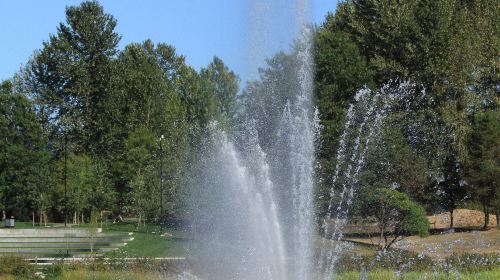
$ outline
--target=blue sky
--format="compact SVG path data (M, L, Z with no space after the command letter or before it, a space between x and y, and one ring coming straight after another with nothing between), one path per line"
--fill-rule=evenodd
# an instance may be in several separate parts
M176 47L178 53L186 56L187 62L197 69L206 66L216 54L219 57L244 80L256 78L256 67L261 65L264 58L281 49L287 48L296 34L296 29L293 25L296 21L297 15L292 7L297 0L146 0L142 1L122 0L100 0L106 12L112 14L118 21L117 30L122 36L119 49L132 42L140 42L148 38L156 42L164 42ZM66 0L37 1L17 0L1 0L0 5L0 80L9 78L25 63L35 50L41 47L43 41L56 32L57 24L65 20L65 7L69 5L77 5L82 1ZM337 0L309 0L309 9L306 20L319 25L328 11L334 12Z

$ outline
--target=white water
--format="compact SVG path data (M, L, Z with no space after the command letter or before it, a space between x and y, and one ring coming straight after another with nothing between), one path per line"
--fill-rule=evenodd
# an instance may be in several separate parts
M404 83L395 88L387 86L374 93L367 89L361 89L356 93L355 100L348 109L344 131L340 140L327 214L322 221L320 234L325 237L317 255L313 243L317 235L314 219L314 193L315 148L319 129L317 113L314 109L312 100L313 82L311 31L303 25L301 42L296 50L295 62L298 66L294 78L299 85L283 107L271 108L270 115L259 116L260 122L254 120L251 115L245 119L236 141L214 125L193 174L193 189L190 214L193 221L193 229L198 245L189 255L194 264L194 272L203 279L294 280L303 280L320 278L331 279L339 256L347 247L340 242L334 243L333 248L328 240L340 241L343 237L342 229L347 222L361 171L365 164L365 158L373 138L377 136L394 99L409 93L411 85ZM261 138L258 132L262 123L277 124L274 134ZM299 22L305 20L303 13L306 1L297 0ZM270 93L283 85L271 83ZM267 147L267 155L263 150L262 145ZM319 257L316 263L314 257Z
M359 175L366 163L365 159L371 143L379 134L386 118L393 105L400 106L399 110L407 110L409 105L407 101L410 96L415 95L415 86L408 82L404 82L395 87L387 84L378 91L374 92L367 88L359 90L355 95L354 102L350 104L347 112L344 130L341 136L337 153L335 170L332 179L332 186L326 215L323 219L321 226L322 244L318 261L318 268L323 279L332 279L336 263L343 251L348 250L348 244L341 242L343 236L342 229L347 223L359 179ZM332 248L328 240L335 241Z
M198 245L190 254L195 264L194 270L202 279L297 280L312 279L313 268L314 206L314 182L315 144L318 133L318 118L314 111L312 99L313 82L312 69L312 34L305 24L308 1L298 0L288 8L294 10L297 16L288 18L292 25L300 27L301 43L296 52L297 71L295 75L300 87L283 108L273 108L279 112L277 121L279 125L273 136L265 139L274 139L275 143L265 143L272 151L268 154L264 153L260 145L264 140L259 138L256 122L251 119L247 120L238 138L238 145L215 125L211 132L211 139L205 143L204 148L193 174L194 191L191 195L191 216L193 220L193 229Z

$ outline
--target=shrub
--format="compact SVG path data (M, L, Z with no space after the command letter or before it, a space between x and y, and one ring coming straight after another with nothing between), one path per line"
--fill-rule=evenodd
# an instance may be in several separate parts
M453 270L471 272L477 272L479 271L496 269L500 268L500 254L484 254L464 253L466 254L457 255L457 254L450 256L445 259L444 264L445 269L450 271Z
M12 275L21 278L33 278L35 270L33 266L28 262L22 258L17 256L4 256L0 258L0 275Z
M411 271L431 271L434 266L433 260L429 257L421 254L417 254L401 250L386 250L384 251L379 251L375 256L359 256L351 254L343 254L336 263L336 272L362 271L391 270L408 272Z
M381 250L388 249L400 237L407 235L418 235L423 237L428 235L429 226L424 208L411 200L410 196L396 190L387 188L377 188L373 190L366 192L362 197L364 207L360 210L363 217L375 217L379 227L380 235L384 237L384 244L381 245ZM387 238L392 235L391 239Z
M44 270L44 272L48 279L50 279L58 277L62 275L64 271L64 267L65 265L63 260L62 259L55 262L51 265L46 266Z

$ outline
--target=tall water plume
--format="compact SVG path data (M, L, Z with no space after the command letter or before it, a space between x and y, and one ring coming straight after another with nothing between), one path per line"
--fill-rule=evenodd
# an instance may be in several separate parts
M291 62L284 81L269 80L258 83L263 99L274 93L281 98L278 102L259 103L258 93L248 99L234 135L228 135L213 124L192 173L191 213L193 229L198 245L190 254L198 266L195 270L205 279L247 279L306 280L312 278L312 269L314 225L314 185L315 143L318 131L318 119L313 108L312 95L313 80L312 73L312 32L306 25L308 1L298 0L290 6L289 1L277 0L266 8L278 7L295 16L285 18L291 28L298 28L300 36L286 59ZM255 34L266 34L264 40L275 40L274 33L267 30L256 30ZM255 14L255 22L266 22L274 19L261 19ZM257 1L256 5L265 5L266 1ZM264 75L261 79L269 78ZM261 105L266 107L260 110Z
M379 134L384 124L384 120L393 109L401 111L408 110L410 105L409 101L412 96L416 96L414 85L408 82L390 82L377 91L373 92L367 88L357 91L353 101L348 108L343 132L340 137L339 146L337 153L335 170L332 176L332 185L326 215L323 219L321 225L322 245L319 253L318 266L319 273L323 279L332 279L336 263L342 252L348 250L349 244L340 242L343 238L343 228L347 224L357 189L360 174L366 163L366 156L372 142ZM332 247L330 240L334 242Z

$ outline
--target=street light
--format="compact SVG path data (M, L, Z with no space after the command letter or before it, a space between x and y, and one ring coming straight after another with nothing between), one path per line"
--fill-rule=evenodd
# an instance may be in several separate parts
M64 226L66 229L67 225L67 135L68 134L64 133L64 216L65 214Z
M161 209L160 216L160 234L162 234L163 230L163 225L164 219L163 221L164 216L163 209L163 179L164 181L163 174L163 153L162 140L164 139L164 135L162 134L160 138L159 144L160 154L160 205Z

